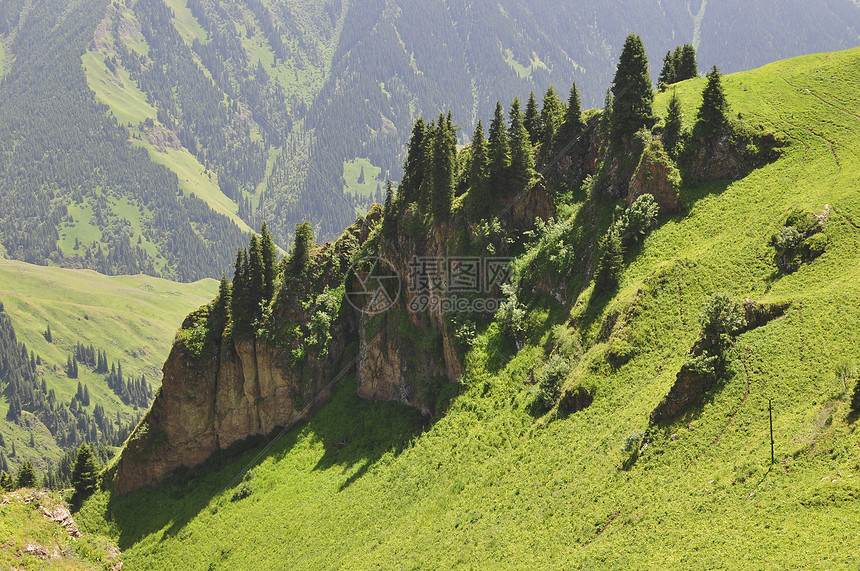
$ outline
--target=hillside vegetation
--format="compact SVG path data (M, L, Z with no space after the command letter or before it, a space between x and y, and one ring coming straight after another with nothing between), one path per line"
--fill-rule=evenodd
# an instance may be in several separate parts
M680 186L681 212L661 215L656 229L619 259L598 261L595 253L611 251L614 210L625 202L606 193L607 176L626 168L622 155L573 190L559 183L558 218L538 226L514 265L518 271L492 324L479 322L465 349L464 371L453 397L443 390L424 418L408 407L359 399L350 376L336 388L330 401L310 420L258 451L212 458L206 471L180 476L158 489L142 489L124 497L100 491L79 512L83 529L111 536L125 553L129 568L288 567L551 567L556 568L849 567L855 564L860 482L857 414L848 407L857 379L860 278L858 258L860 95L860 49L800 57L722 78L733 124L766 133L781 145L780 156L738 179ZM707 344L698 315L716 299L750 300L746 328ZM673 90L681 99L684 126L691 127L707 80L695 78L655 97L654 112L663 119ZM715 379L676 415L653 414L689 378ZM714 346L725 347L716 376L708 377L707 356ZM685 156L681 176L692 181L697 156ZM659 167L661 153L647 144L641 156ZM615 266L614 284L606 286L600 277L607 264ZM769 412L772 408L775 463L771 463ZM408 242L411 230L401 227L400 243ZM427 346L436 346L431 329L425 329Z
M0 260L0 300L4 309L0 313L18 344L22 344L39 359L31 374L25 367L14 367L3 374L0 403L0 452L3 462L12 473L26 460L32 461L41 477L52 467L56 468L65 451L83 442L121 444L151 400L151 394L145 403L124 398L119 388L109 386L106 372L98 371L83 362L78 363L76 379L68 377L68 360L75 355L78 344L104 352L109 366L121 365L126 383L145 379L152 393L160 386L162 365L167 355L177 327L187 312L211 297L217 290L217 282L210 280L181 284L142 275L107 277L92 271L42 267L9 260ZM37 400L24 405L21 419L8 418L12 396L21 398L25 391L12 391L13 378L22 381L31 377L39 394L44 381L45 392L54 394L54 405L51 409L39 405ZM69 426L48 425L54 411L68 406L77 394L79 383L87 388L88 402L81 409L90 420L82 428L73 418L74 434L67 432ZM90 425L96 407L102 407L111 433L100 427L94 433ZM15 348L4 346L3 363L17 364ZM24 370L24 378L15 373ZM50 328L50 342L46 335Z

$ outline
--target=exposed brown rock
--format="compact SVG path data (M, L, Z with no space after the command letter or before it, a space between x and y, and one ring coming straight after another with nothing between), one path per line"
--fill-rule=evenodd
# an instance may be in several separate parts
M701 399L712 386L715 380L697 372L688 360L681 368L677 375L676 380L669 392L650 414L650 422L655 423L674 418ZM746 320L746 325L735 333L740 334L766 324L770 321L783 316L791 302L761 303L746 299L743 304ZM698 339L688 354L692 358L703 356L709 351L710 345L702 339Z
M680 195L681 178L680 173L658 140L654 140L645 150L634 173L629 182L627 200L627 206L631 205L638 197L644 194L651 194L659 206L661 213L671 213L681 210Z

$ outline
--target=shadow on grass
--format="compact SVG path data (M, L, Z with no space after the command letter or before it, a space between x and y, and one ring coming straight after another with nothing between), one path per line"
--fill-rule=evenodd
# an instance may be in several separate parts
M247 482L253 496L254 478L243 477L265 462L271 460L277 463L285 459L297 444L308 439L322 443L325 450L313 470L341 469L344 479L339 490L344 490L363 476L386 454L398 455L409 446L411 441L430 426L416 409L396 403L366 401L357 396L353 376L334 389L332 397L308 422L299 424L279 437L282 429L276 429L270 437L255 436L214 454L200 467L178 471L156 488L141 489L123 497L112 495L107 504L107 519L119 529L118 547L124 550L162 530L165 536L178 536L189 522L206 509L216 512L223 503L242 500L241 488ZM215 498L223 494L223 498L213 502Z

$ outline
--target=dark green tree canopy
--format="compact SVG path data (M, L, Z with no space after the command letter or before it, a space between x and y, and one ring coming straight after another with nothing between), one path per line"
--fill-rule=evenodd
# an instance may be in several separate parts
M424 177L425 143L426 126L423 117L419 117L413 127L407 150L407 157L403 168L404 172L401 182L398 188L398 193L406 203L413 202L417 199L417 194L421 186Z
M37 486L37 480L35 471L30 461L26 460L19 469L16 482L16 488L20 488L27 487L32 488Z
M534 175L534 161L533 150L528 133L523 123L523 118L519 110L519 101L515 98L511 108L509 133L511 162L509 172L510 188L517 193L528 188Z
M630 137L642 127L650 126L653 121L653 94L652 85L648 70L648 62L643 43L639 36L632 34L627 36L618 64L612 86L613 100L612 135L614 141L619 142Z
M72 482L75 490L73 503L79 504L84 499L92 494L96 490L99 472L94 454L89 445L83 444L78 450L74 466L72 472Z
M541 126L541 118L534 92L531 92L527 103L523 121L525 127L533 144L537 144L540 140Z
M456 174L456 130L453 124L452 115L449 111L447 118L440 114L434 140L433 155L433 184L432 207L434 219L439 220L447 219L450 213L453 200Z
M487 143L484 138L483 125L479 118L471 143L471 161L468 176L469 191L468 200L468 208L471 216L476 216L485 208L489 200Z
M698 111L696 128L702 131L704 135L708 136L720 133L727 122L728 106L721 80L721 74L715 65L707 75L708 82L703 92L703 101Z
M579 137L586 130L586 124L582 116L582 110L580 96L575 82L571 88L565 116L558 138L557 146L567 145Z
M288 267L292 276L297 278L303 276L310 264L311 253L314 242L313 228L309 220L296 225L294 243L290 255Z
M670 156L676 157L677 147L680 141L682 126L682 120L683 116L680 98L674 88L667 107L667 113L663 137L664 146Z
M503 109L500 102L497 102L494 116L489 129L488 146L489 164L489 182L491 193L498 195L504 191L506 178L511 159L508 138Z
M540 119L541 129L540 140L542 144L542 153L546 158L550 154L558 133L563 123L566 111L564 104L558 96L551 85L547 90L544 96Z

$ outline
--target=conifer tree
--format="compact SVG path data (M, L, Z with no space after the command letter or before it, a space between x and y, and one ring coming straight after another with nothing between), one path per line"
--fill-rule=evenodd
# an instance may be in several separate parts
M296 225L294 243L290 255L289 268L293 277L299 278L304 276L310 264L311 250L314 242L312 226L310 222L306 221Z
M96 489L98 481L98 469L93 451L88 444L83 444L78 449L72 473L72 481L75 492L72 499L72 503L79 506L81 502L92 494Z
M639 36L630 33L625 42L613 81L612 91L613 97L612 137L614 141L619 142L630 137L642 127L649 126L653 121L653 94L652 85L648 70L648 62L643 43Z
M727 122L728 106L721 81L721 75L715 65L707 75L708 82L703 92L703 101L698 111L696 129L701 130L705 137L720 133Z
M599 246L601 256L598 262L595 278L595 289L600 292L607 292L617 287L619 275L623 266L624 249L621 237L615 225L613 225L600 241Z
M250 308L255 318L259 316L260 305L263 301L264 285L264 265L260 241L255 233L251 236L248 254L249 262L248 285L248 289Z
M613 109L613 95L611 89L607 89L605 94L604 103L598 125L598 131L603 141L607 140L611 132Z
M432 201L433 187L433 154L435 147L435 142L438 135L438 126L432 121L426 124L425 134L422 140L422 150L423 176L419 187L416 194L416 201L420 212L425 213L429 210Z
M0 486L3 490L8 492L13 491L14 487L14 482L10 474L4 469L0 474Z
M516 193L528 188L534 175L534 165L533 148L523 122L523 118L519 108L519 101L515 98L511 106L509 134L511 165L509 171L509 184Z
M682 111L680 98L678 96L674 88L668 104L663 137L664 146L670 156L674 158L677 156L677 149L680 139L682 124Z
M263 301L267 303L272 300L274 292L277 266L277 252L275 244L268 229L267 223L263 222L261 230L261 236L260 243L263 266Z
M586 130L586 124L582 116L581 100L575 83L571 87L565 118L561 128L556 146L563 148L579 137Z
M450 111L446 119L441 113L439 117L433 151L433 184L432 207L434 220L446 220L450 213L454 195L456 160L456 136Z
M396 204L392 182L389 178L386 182L386 187L383 211L382 230L382 234L386 240L392 240L396 235L397 225L395 208Z
M404 174L398 189L398 196L402 197L403 201L407 203L416 201L418 189L419 191L424 175L425 166L424 161L425 156L424 141L426 130L425 123L423 117L419 117L413 127L410 140L407 149L407 157L403 167Z
M494 117L489 128L488 147L488 167L490 192L496 196L503 194L506 189L506 178L511 159L504 113L500 102L497 102Z
M529 135L529 137L533 145L537 145L540 141L541 126L540 123L540 116L534 92L532 91L530 94L523 119L523 123Z
M22 488L26 487L31 488L36 487L37 481L35 471L29 460L26 460L19 470L15 484L15 488Z
M565 105L558 96L552 86L550 86L544 96L540 119L541 130L540 137L542 144L542 153L545 158L549 158L557 136L563 123L566 112Z
M47 324L47 328L44 334L44 336L45 340L49 343L53 343L53 341L51 329L50 324Z
M82 404L86 407L90 406L90 394L88 389L88 385L84 385Z
M671 84L676 83L676 79L675 60L671 51L667 51L667 52L663 59L663 65L660 73L658 77L658 88L663 91Z
M681 49L674 63L675 67L675 73L676 81L681 81L698 77L698 72L695 48L691 44L687 43Z
M470 215L476 216L487 207L490 199L489 192L487 144L484 138L483 125L479 118L472 140L471 147L472 159L468 176L469 191L468 200Z
M220 319L221 327L224 327L230 319L232 308L232 289L230 284L225 275L223 273L219 285L219 292L216 304L216 313Z
M248 295L246 283L247 270L246 255L245 250L240 247L237 252L237 255L234 267L234 274L232 292L232 314L237 324L243 320L248 310Z

